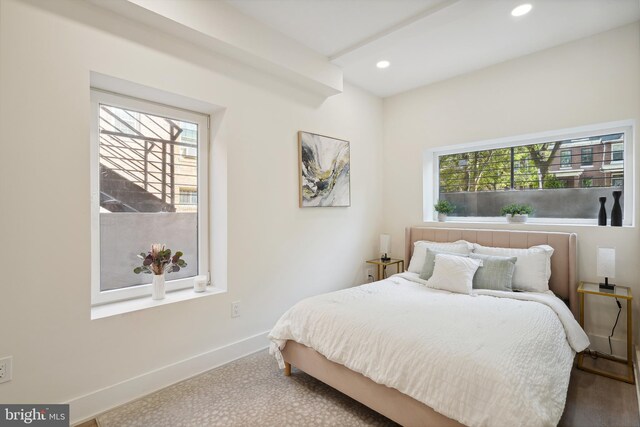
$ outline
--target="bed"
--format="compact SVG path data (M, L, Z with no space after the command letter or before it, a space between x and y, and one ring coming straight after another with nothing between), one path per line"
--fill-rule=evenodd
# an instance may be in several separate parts
M303 300L282 316L270 334L272 351L288 376L292 365L402 425L413 426L555 425L562 414L574 355L589 343L575 320L577 311L576 234L568 233L412 227L405 230L405 261L410 261L415 241L452 242L463 240L485 246L512 248L526 248L537 245L550 245L553 249L549 287L553 294L513 293L507 296L497 291L480 291L470 295L456 295L448 292L427 290L415 273L406 272L378 282Z

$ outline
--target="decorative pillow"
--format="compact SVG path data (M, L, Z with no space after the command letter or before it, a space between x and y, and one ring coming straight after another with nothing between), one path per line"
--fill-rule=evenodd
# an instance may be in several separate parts
M439 250L428 248L427 247L425 261L420 276L421 279L426 281L432 276L435 263L435 259L437 254L444 254L458 256L468 257L470 255L464 254L458 254Z
M474 246L470 243L464 240L460 240L455 242L448 242L444 243L427 241L416 241L414 244L414 250L407 271L420 274L421 273L425 262L426 254L426 249L429 248L450 253L462 254L469 255Z
M428 287L460 293L470 294L472 289L472 281L477 269L482 265L482 260L474 259L457 255L437 254L433 274L426 284Z
M549 290L548 283L551 273L551 268L550 259L555 249L547 245L540 245L531 247L527 249L485 247L474 243L474 253L478 254L487 255L513 257L517 257L512 282L512 288L515 290L539 292L544 292Z
M473 279L473 289L485 289L505 291L512 291L512 281L517 259L516 257L508 257L485 255L472 253L469 258L482 260L483 264L477 271Z

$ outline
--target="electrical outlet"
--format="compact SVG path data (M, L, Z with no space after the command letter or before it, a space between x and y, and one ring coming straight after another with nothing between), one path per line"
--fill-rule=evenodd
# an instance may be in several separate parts
M374 281L375 281L374 270L373 268L367 268L366 270L367 278L367 282L370 283Z
M240 301L236 301L231 303L231 317L239 317L240 315Z
M8 382L12 380L12 355L4 358L0 359L0 383Z

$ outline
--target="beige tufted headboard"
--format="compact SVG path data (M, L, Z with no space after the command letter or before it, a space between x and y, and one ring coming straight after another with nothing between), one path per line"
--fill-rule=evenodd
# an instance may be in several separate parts
M577 235L572 233L498 230L430 227L407 227L405 233L405 260L407 265L411 258L415 241L424 240L439 242L453 242L459 240L464 240L485 246L515 248L526 248L536 245L547 244L555 249L551 259L551 276L549 284L550 289L560 298L568 302L574 316L578 317L577 280Z

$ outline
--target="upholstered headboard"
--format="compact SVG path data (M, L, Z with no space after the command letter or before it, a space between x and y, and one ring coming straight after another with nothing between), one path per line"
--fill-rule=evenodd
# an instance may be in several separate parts
M551 260L551 275L549 285L550 289L560 298L568 302L574 316L578 317L577 280L577 235L573 233L499 230L428 227L407 227L405 233L405 260L407 265L411 258L415 241L424 240L439 242L453 242L459 240L464 240L485 246L513 248L526 248L537 245L545 244L555 248Z

